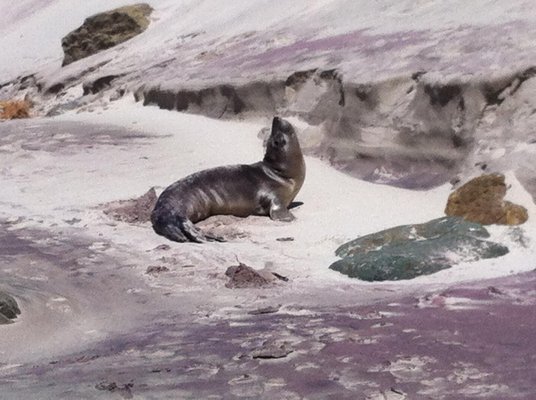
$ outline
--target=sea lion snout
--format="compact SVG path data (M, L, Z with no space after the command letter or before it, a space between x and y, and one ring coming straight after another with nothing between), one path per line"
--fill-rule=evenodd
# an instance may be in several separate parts
M277 131L279 131L290 134L295 132L291 124L287 121L277 116L273 118L272 128L272 132Z

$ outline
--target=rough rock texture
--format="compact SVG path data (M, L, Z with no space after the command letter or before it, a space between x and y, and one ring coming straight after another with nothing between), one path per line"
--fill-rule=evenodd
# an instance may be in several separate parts
M62 43L64 54L63 66L119 44L141 33L148 27L149 23L148 16L152 13L152 8L146 4L142 3L123 7L91 16L84 21L83 25L63 38Z
M157 276L160 274L165 272L169 272L170 270L168 267L159 265L153 265L155 266L151 266L147 267L145 274L153 276Z
M20 310L15 299L11 296L5 293L0 291L0 324L10 323L12 319L14 319L20 314Z
M358 238L339 247L335 253L343 259L332 264L330 268L346 275L368 281L376 281L410 279L422 275L427 275L450 267L455 263L462 261L474 261L481 259L499 257L509 252L507 247L482 239L489 237L489 233L479 224L468 222L456 217L445 217L422 224L400 226Z
M488 174L473 179L454 191L449 197L445 212L448 216L457 216L462 217L467 220L483 224L495 224L518 225L527 221L528 217L528 211L523 207L503 200L507 190L504 176L499 174Z
M146 105L154 104L165 109L202 114L215 118L231 118L239 116L280 114L298 117L306 123L299 133L304 152L329 160L332 165L361 179L408 188L419 189L433 187L448 181L461 171L472 171L487 165L491 169L504 170L504 165L497 162L489 163L489 152L481 148L482 139L489 146L500 146L510 133L504 130L508 123L501 113L500 107L503 101L513 96L522 84L534 75L531 68L497 76L448 80L442 81L435 75L422 72L414 72L382 81L360 83L350 80L336 69L316 69L293 72L285 78L241 84L227 84L190 89L174 88L169 85L142 85L134 95ZM491 129L486 121L494 117L494 130L502 130L489 138L481 129ZM525 172L527 183L536 173L532 167L518 169ZM514 168L527 157L525 153L516 160L509 159ZM533 138L521 136L518 141L530 143Z
M138 198L126 200L115 201L104 205L104 213L116 220L129 223L140 223L149 222L151 213L157 201L157 196L154 188L151 188L150 190Z

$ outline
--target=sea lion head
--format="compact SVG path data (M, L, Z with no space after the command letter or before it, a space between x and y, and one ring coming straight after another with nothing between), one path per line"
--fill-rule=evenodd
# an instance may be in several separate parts
M266 151L263 162L280 175L284 177L304 180L305 172L305 165L303 156L294 127L287 121L278 117L274 117L272 123L272 130L267 142Z

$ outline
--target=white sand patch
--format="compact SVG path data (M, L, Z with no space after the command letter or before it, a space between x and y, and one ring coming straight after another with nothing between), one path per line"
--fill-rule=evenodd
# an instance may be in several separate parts
M334 252L338 246L356 237L403 224L420 223L442 216L450 189L449 185L425 191L413 191L360 181L335 170L320 160L307 157L307 176L304 185L296 200L304 203L292 211L298 219L291 223L275 222L265 217L238 218L225 225L242 233L227 243L198 244L174 244L154 234L149 224L133 225L111 221L96 207L104 202L140 196L153 186L159 191L176 180L198 170L220 165L256 162L263 156L262 142L256 135L270 121L261 120L249 122L212 120L204 117L165 111L152 107L143 107L126 99L113 103L108 109L92 113L72 113L53 118L55 122L72 121L115 125L139 131L149 136L136 144L113 146L106 145L65 154L34 152L22 162L18 159L4 185L2 203L12 204L7 211L5 204L0 207L6 214L26 217L26 225L41 219L46 227L55 224L63 225L71 218L82 219L77 225L85 227L89 233L113 240L116 245L147 253L163 242L172 245L173 251L181 252L180 263L205 265L207 275L211 269L235 264L237 259L258 269L265 266L290 278L294 285L333 285L343 292L349 289L347 285L370 285L329 270L329 265L337 259ZM511 253L501 258L460 264L451 269L397 284L405 285L446 283L506 275L533 269L534 249L514 243L515 231L530 243L536 236L536 230L530 221L536 216L535 206L512 174L508 174L507 182L513 185L508 194L512 200L529 208L531 219L523 227L489 227L494 239L509 246ZM35 179L46 170L48 179ZM294 241L276 241L290 236ZM220 278L218 285L223 286L226 280ZM177 289L185 282L177 281ZM201 278L192 277L192 284Z

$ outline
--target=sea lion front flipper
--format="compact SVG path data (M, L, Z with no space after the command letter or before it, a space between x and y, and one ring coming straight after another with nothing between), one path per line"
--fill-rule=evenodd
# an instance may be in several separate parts
M295 218L293 214L284 207L275 201L271 206L270 209L269 214L271 219L274 220L279 221L290 222L294 220Z

